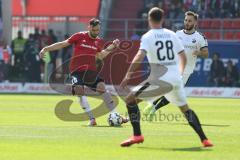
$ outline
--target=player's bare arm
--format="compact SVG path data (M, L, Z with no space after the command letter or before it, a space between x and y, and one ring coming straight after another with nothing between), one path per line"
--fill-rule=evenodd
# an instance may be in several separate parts
M185 68L187 61L187 59L184 51L182 51L178 54L179 56L180 64L179 68L180 66L180 71L182 75Z
M101 60L102 60L106 57L115 49L119 46L120 42L120 40L119 39L115 39L112 43L112 44L108 46L108 47L97 54L97 58Z
M146 56L146 51L141 49L140 49L134 58L126 74L124 79L123 80L120 85L120 87L124 88L128 85L127 84L131 77L132 73L134 73L139 66L142 61L143 61L145 56Z
M207 58L209 54L208 49L209 48L205 47L203 48L199 51L197 51L193 52L193 55L203 58Z
M45 53L48 52L61 49L66 47L70 45L67 40L59 42L58 42L51 45L45 47L41 50L39 54L40 58L43 58Z

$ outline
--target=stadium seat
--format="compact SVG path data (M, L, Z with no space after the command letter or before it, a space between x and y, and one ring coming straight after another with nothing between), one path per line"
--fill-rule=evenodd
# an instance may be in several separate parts
M205 32L203 33L207 39L212 39L212 32Z
M213 32L212 31L211 39L218 40L222 39L221 38L221 33L217 31Z
M223 29L231 29L232 27L232 20L226 19L224 20L223 21Z
M219 20L213 20L212 22L211 20L210 28L213 29L220 29L221 25L221 21Z
M231 28L234 29L240 29L240 20L234 20L233 19Z
M235 40L240 40L240 32L237 32L234 37Z
M203 20L199 21L199 28L203 29L210 28L210 25L211 21L207 20Z
M234 36L233 32L225 32L224 35L224 39L227 40L233 40Z

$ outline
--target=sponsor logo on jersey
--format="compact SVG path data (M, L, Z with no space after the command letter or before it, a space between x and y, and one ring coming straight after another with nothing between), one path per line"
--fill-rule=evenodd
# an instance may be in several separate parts
M96 50L98 49L94 46L87 45L85 44L81 44L82 47L88 48Z
M184 48L187 49L193 49L191 50L197 49L197 46L193 45L195 46L189 45L184 45Z

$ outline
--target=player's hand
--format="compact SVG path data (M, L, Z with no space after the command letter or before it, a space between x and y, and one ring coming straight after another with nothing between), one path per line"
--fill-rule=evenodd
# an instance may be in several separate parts
M45 48L44 48L39 52L39 56L42 60L43 59L46 52L47 52Z
M119 47L120 43L120 40L119 39L115 39L112 43L115 47L115 48Z

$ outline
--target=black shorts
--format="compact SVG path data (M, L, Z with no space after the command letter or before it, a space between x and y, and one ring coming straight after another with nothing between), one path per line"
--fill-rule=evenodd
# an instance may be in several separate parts
M88 71L74 72L71 74L72 86L72 92L73 96L75 94L74 89L75 86L78 85L84 86L84 85L95 91L96 91L97 85L100 82L104 82L103 78L100 77L98 72L94 71L86 70Z

